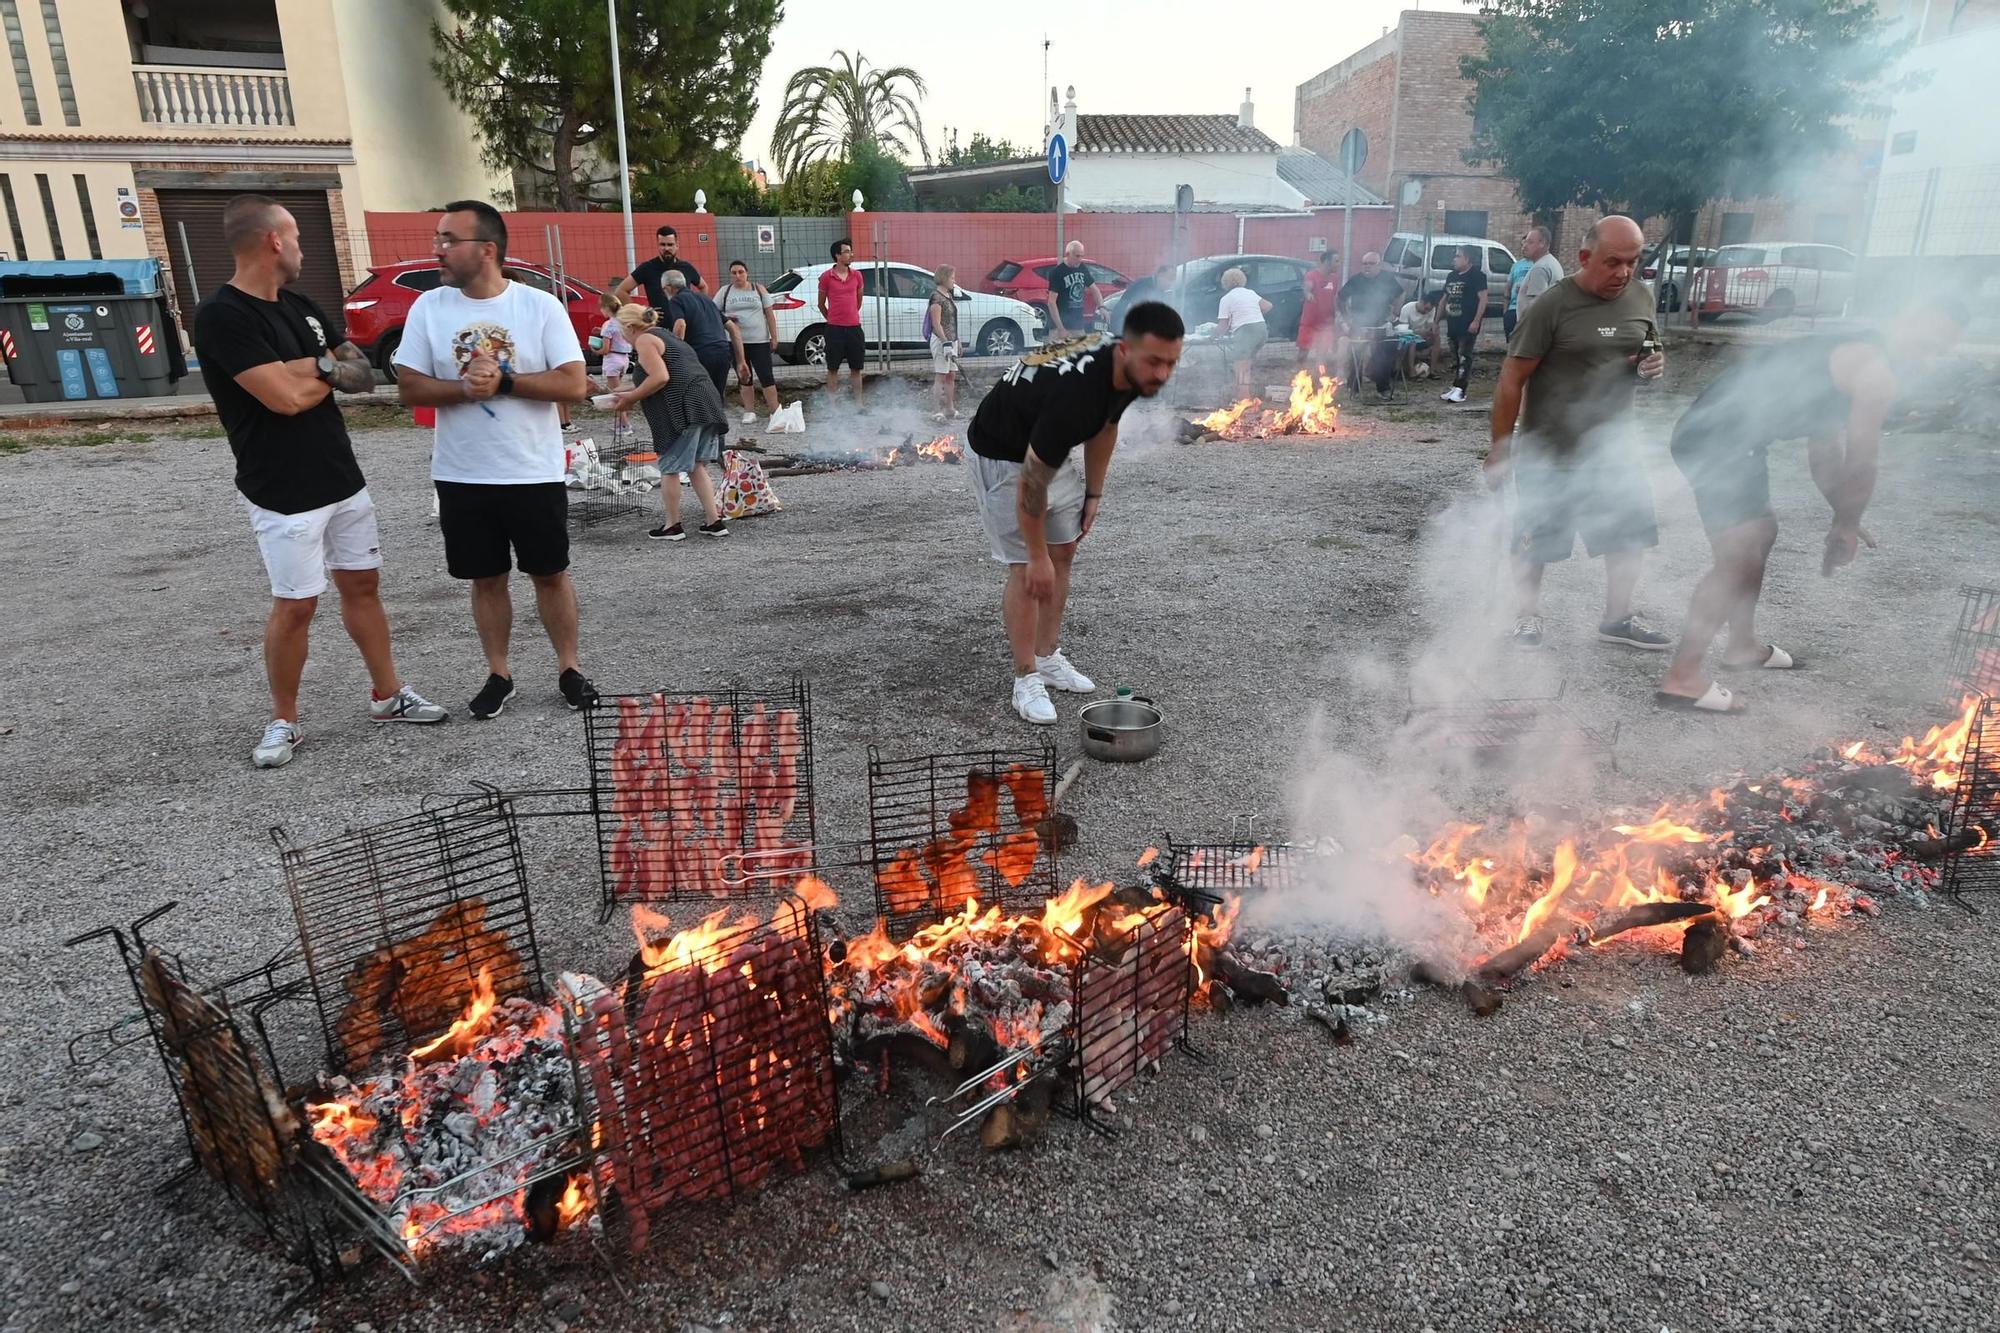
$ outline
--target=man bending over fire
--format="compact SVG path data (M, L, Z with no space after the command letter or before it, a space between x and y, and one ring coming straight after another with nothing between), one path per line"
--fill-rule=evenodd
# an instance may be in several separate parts
M1744 706L1731 691L1703 676L1703 658L1720 629L1728 628L1720 666L1723 671L1790 670L1799 664L1790 653L1757 637L1753 618L1777 530L1770 489L1767 449L1776 440L1805 437L1810 475L1834 511L1821 562L1823 576L1854 560L1860 544L1876 545L1859 521L1874 492L1882 426L1891 405L1917 366L1952 346L1964 331L1969 311L1954 298L1942 297L1914 305L1882 331L1810 336L1752 353L1711 383L1684 415L1672 435L1671 453L1693 490L1698 512L1713 549L1714 563L1695 588L1679 646L1655 700L1660 706L1710 713L1740 713Z
M994 559L1009 567L1001 609L1014 663L1013 707L1025 721L1047 725L1058 719L1047 688L1088 694L1097 687L1060 652L1060 633L1076 546L1091 529L1102 501L1121 414L1135 398L1154 396L1166 384L1181 354L1184 324L1176 310L1161 302L1148 300L1127 311L1119 340L1068 344L1018 361L984 398L968 428L972 489ZM1085 451L1081 470L1071 457L1078 445Z

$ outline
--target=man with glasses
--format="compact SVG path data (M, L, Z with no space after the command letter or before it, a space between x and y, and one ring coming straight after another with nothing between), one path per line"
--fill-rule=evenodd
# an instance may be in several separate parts
M1390 384L1399 345L1391 333L1392 316L1401 304L1402 284L1396 276L1383 270L1380 253L1371 251L1363 254L1359 270L1340 288L1337 298L1337 312L1341 333L1355 359L1366 358L1365 376L1373 382L1382 401L1391 399ZM1355 344L1366 344L1365 351Z
M509 571L516 564L534 583L538 612L558 659L560 695L573 710L589 704L597 693L578 665L578 601L570 578L565 457L557 404L580 400L589 391L581 348L564 306L551 294L508 279L502 270L508 237L503 217L483 201L460 201L446 205L435 239L442 285L419 296L409 312L396 360L403 403L437 410L433 470L449 573L470 583L473 614L489 669L487 681L468 706L475 720L496 718L516 692L508 656L513 616Z
M664 313L672 297L663 284L664 275L670 271L679 272L685 278L687 287L699 291L702 287L702 279L697 267L680 258L676 229L670 225L661 225L656 232L658 256L641 263L617 285L614 293L621 305L630 301L635 291L644 288L649 306Z

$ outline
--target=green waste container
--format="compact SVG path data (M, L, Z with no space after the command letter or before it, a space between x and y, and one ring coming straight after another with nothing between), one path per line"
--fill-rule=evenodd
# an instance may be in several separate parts
M72 262L51 273L58 265L16 264L0 266L0 348L11 380L31 403L138 397L171 394L185 370L176 327L156 286L151 291L113 271L77 272L86 266Z

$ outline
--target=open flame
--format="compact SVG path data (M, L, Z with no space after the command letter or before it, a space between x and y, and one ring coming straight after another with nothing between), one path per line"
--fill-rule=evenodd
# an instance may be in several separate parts
M1287 402L1283 409L1265 409L1260 399L1247 398L1202 418L1197 424L1212 434L1236 440L1285 435L1330 435L1336 432L1339 414L1335 402L1339 382L1319 366L1316 375L1302 368L1292 379Z
M919 457L936 462L958 462L962 460L963 450L954 434L947 433L927 442L920 443L915 446L915 452Z
M574 1171L568 1176L564 1193L557 1205L559 1230L567 1230L587 1218L594 1207L594 1191L589 1175Z
M489 967L482 967L477 975L465 1013L443 1034L411 1052L411 1059L419 1062L436 1057L441 1053L447 1056L461 1054L482 1031L497 1004Z

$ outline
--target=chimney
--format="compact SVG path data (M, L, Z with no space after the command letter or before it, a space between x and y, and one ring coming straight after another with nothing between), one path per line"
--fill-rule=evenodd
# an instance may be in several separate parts
M1237 125L1241 128L1254 128L1254 104L1251 99L1251 89L1246 86L1244 101L1240 104Z

